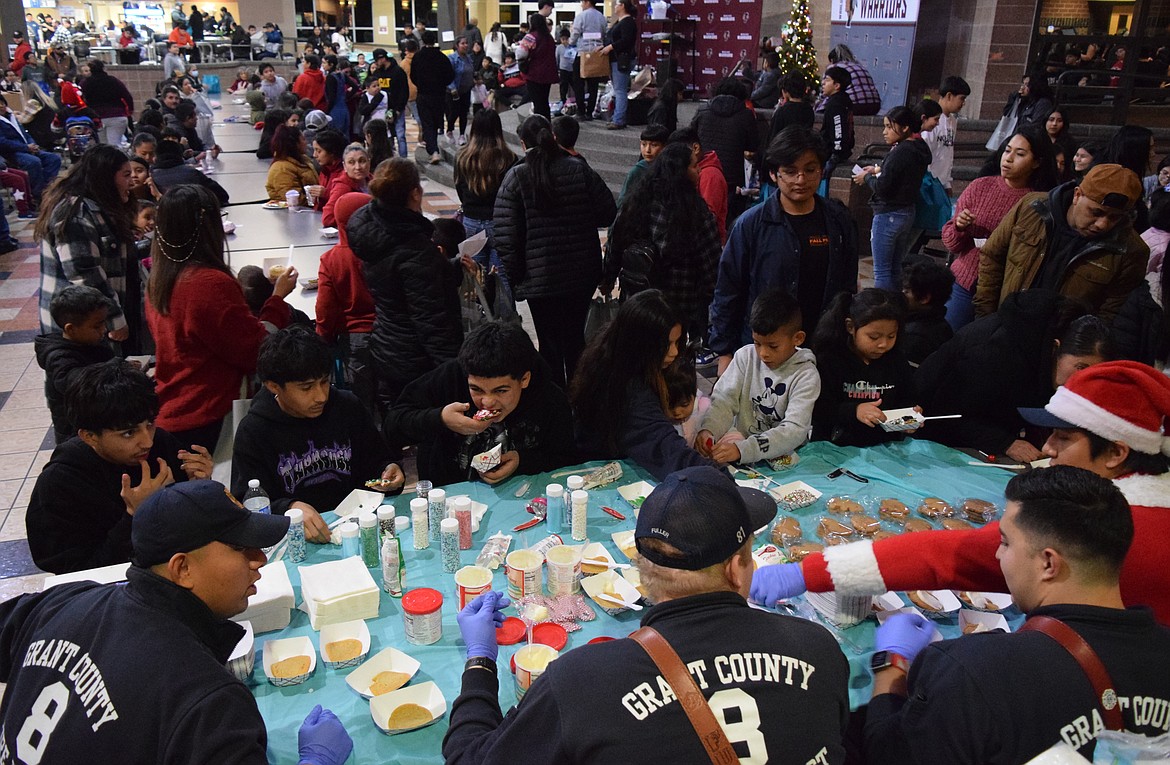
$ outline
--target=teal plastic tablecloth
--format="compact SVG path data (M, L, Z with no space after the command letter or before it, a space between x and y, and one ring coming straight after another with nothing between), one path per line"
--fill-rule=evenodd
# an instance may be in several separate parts
M824 501L837 494L876 499L894 496L912 506L926 495L952 500L971 496L1001 502L1003 487L1011 476L1007 471L967 466L968 455L926 441L908 440L901 443L861 450L817 442L802 448L798 466L782 473L763 471L782 483L800 479L825 494L815 505L797 511L808 539L813 539L817 520L824 512ZM256 665L250 685L268 728L270 762L297 763L297 731L305 715L316 703L335 711L356 743L351 763L442 763L440 745L447 728L447 715L427 728L393 736L382 734L372 722L368 702L352 691L343 679L351 669L330 670L319 661L314 675L302 685L278 688L265 681L262 665L262 650L266 640L306 635L318 646L318 633L310 628L307 615L297 609L288 628L256 636ZM416 658L422 665L412 684L433 680L445 695L448 708L459 692L465 650L457 628L453 575L442 572L438 543L423 551L414 551L409 532L402 537L406 561L406 589L429 586L443 592L443 638L431 646L414 646L405 640L400 600L382 594L378 619L368 620L372 641L370 656L390 645ZM532 518L525 511L526 500L541 494L546 483L565 481L544 476L516 476L497 488L474 482L445 487L449 496L465 494L489 507L469 550L461 552L461 565L471 565L488 535ZM588 539L602 542L620 563L625 560L610 538L611 533L634 528L634 511L618 496L618 487L651 477L631 463L623 463L624 476L617 482L590 493ZM840 632L851 667L851 706L865 704L869 697L868 652L872 649L874 622L870 620ZM630 611L613 618L595 607L598 618L569 635L567 651L599 636L623 637L638 626L639 614ZM500 703L505 710L517 703L511 677L506 668L517 645L500 647L501 686ZM304 566L341 558L341 547L310 545ZM543 524L513 535L512 550L533 544L548 534ZM831 481L825 475L840 466L871 480L865 485L843 476ZM407 515L411 494L387 499L400 515ZM300 578L296 565L285 562L300 605ZM628 517L622 522L600 511L604 504L619 510ZM948 638L959 634L956 621L938 623ZM503 590L507 585L502 567L494 573L493 588ZM514 492L525 481L532 481L525 500L514 497ZM380 585L380 571L370 571ZM602 463L589 463L580 473ZM850 643L865 652L855 654ZM563 536L569 541L567 524Z

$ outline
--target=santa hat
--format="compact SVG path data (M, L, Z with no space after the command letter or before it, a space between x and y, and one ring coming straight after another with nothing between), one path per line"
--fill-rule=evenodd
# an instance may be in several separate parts
M1054 394L1044 409L1019 409L1026 421L1042 427L1065 428L1074 427L1084 429L1109 440L1123 442L1138 453L1170 455L1170 436L1167 431L1170 414L1170 378L1149 366L1131 361L1119 361L1098 364L1077 372Z

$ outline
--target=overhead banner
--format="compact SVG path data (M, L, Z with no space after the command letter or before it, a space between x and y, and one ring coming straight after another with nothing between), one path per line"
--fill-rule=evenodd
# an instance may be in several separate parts
M679 77L690 90L693 86L704 97L712 86L730 73L740 61L746 58L755 66L759 48L762 8L761 0L671 0L668 20L651 20L648 13L640 14L638 20L640 38L639 63L655 65L669 54L674 58L680 70ZM664 45L661 40L669 37L672 30L675 37L671 45Z
M831 46L843 44L850 48L858 61L871 75L882 100L882 114L891 107L906 104L910 63L912 59L919 6L918 0L832 0Z
M854 23L883 24L917 24L919 9L919 0L833 0L831 6L831 22L836 23L843 23L848 26Z

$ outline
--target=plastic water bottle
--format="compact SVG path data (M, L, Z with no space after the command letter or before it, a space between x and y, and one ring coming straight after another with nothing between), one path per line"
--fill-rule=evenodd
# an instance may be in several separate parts
M262 488L258 479L251 479L248 483L248 489L244 496L243 504L246 509L252 512L267 514L271 514L270 503L270 499L266 492ZM275 546L264 548L264 554L269 555Z
M244 496L243 503L244 507L250 511L271 514L270 501L268 496L261 486L258 479L251 479L248 483L248 490Z

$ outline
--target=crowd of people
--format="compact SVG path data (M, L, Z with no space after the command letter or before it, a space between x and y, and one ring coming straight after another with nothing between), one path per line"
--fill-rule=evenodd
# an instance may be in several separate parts
M177 17L163 83L142 112L98 61L32 86L55 106L92 112L102 130L63 172L60 156L35 141L31 122L0 113L0 156L27 176L42 269L38 355L58 446L36 481L26 519L35 564L57 574L129 561L129 585L116 591L79 584L0 605L0 630L110 646L100 658L132 679L161 671L162 651L127 655L122 620L146 620L156 637L202 657L184 691L199 703L142 710L142 730L205 760L262 761L266 734L252 698L213 670L236 632L220 621L242 611L264 553L299 512L309 543L329 542L323 515L356 488L404 489L403 449L413 449L418 478L439 485L533 475L594 459L630 459L661 483L642 505L635 534L641 573L655 605L645 618L690 666L735 652L783 657L786 670L765 690L711 676L708 696L740 758L791 750L798 761L842 763L849 747L875 762L1023 762L1061 739L1088 753L1094 737L1061 734L1098 710L1074 662L1039 635L988 635L931 646L928 624L897 616L878 629L874 695L858 741L849 742L848 664L828 633L809 622L748 610L811 590L861 594L948 587L1010 592L1023 612L1067 623L1103 657L1123 698L1170 699L1164 668L1170 641L1162 516L1170 503L1170 324L1163 259L1170 232L1170 161L1154 169L1151 131L1124 125L1107 145L1078 144L1037 76L1026 77L981 176L961 190L940 230L949 263L913 252L924 182L953 198L957 118L971 89L961 77L945 77L937 98L883 112L884 160L858 169L852 181L871 190L874 286L859 289L860 234L846 206L824 194L822 182L854 157L853 115L876 114L862 68L845 45L834 49L816 101L804 76L780 72L771 53L755 83L728 77L688 125L677 125L678 86L664 83L622 192L617 198L576 147L580 122L595 116L599 77L583 76L585 53L609 55L613 90L624 107L638 8L622 0L611 23L590 0L555 44L544 0L517 41L469 23L444 55L432 30L405 28L397 56L382 48L353 56L344 30L314 29L289 81L268 61L231 84L251 104L269 199L317 209L340 236L321 260L314 317L287 303L300 274L228 267L220 211L231 199L194 164L220 151L186 35L209 22ZM1004 518L976 530L928 532L836 547L753 573L752 534L775 514L771 499L728 481L726 467L789 458L811 440L864 449L918 437L1023 465L1047 457L1054 467L1022 473L1008 485ZM469 661L442 750L448 762L690 760L703 751L671 698L650 655L626 639L569 652L506 718L497 701L495 629L507 600L488 592L458 615ZM453 148L461 220L425 216L420 168L407 154L406 116L417 121L424 161L440 162L439 135ZM511 89L492 56L527 62L519 82L534 111L519 124L520 154L508 147L497 108L477 88ZM335 716L316 708L301 727L301 762L330 765L346 759L353 744ZM38 706L45 662L9 662L6 729ZM1060 701L1027 725L992 700L1038 693L1056 678ZM116 748L78 709L59 713L90 759ZM230 501L256 480L269 495L274 518L256 519ZM467 285L479 285L498 318L465 323ZM887 431L889 409L962 416ZM584 677L601 689L632 689L620 705L576 698ZM232 444L230 495L210 480L220 443ZM576 114L552 114L550 88L573 90ZM1123 709L1129 731L1164 732L1133 705ZM719 375L709 396L699 392L695 370L710 362ZM994 668L1006 656L1026 670L1017 687ZM157 357L152 377L124 358L149 350ZM487 242L473 257L459 254L459 243L482 232ZM481 473L473 458L498 446L499 465ZM776 105L762 142L757 100ZM620 297L608 320L589 321L616 289ZM233 430L227 417L240 397L253 400ZM536 344L522 326L515 304L527 302ZM615 106L611 127L625 127L626 112Z

